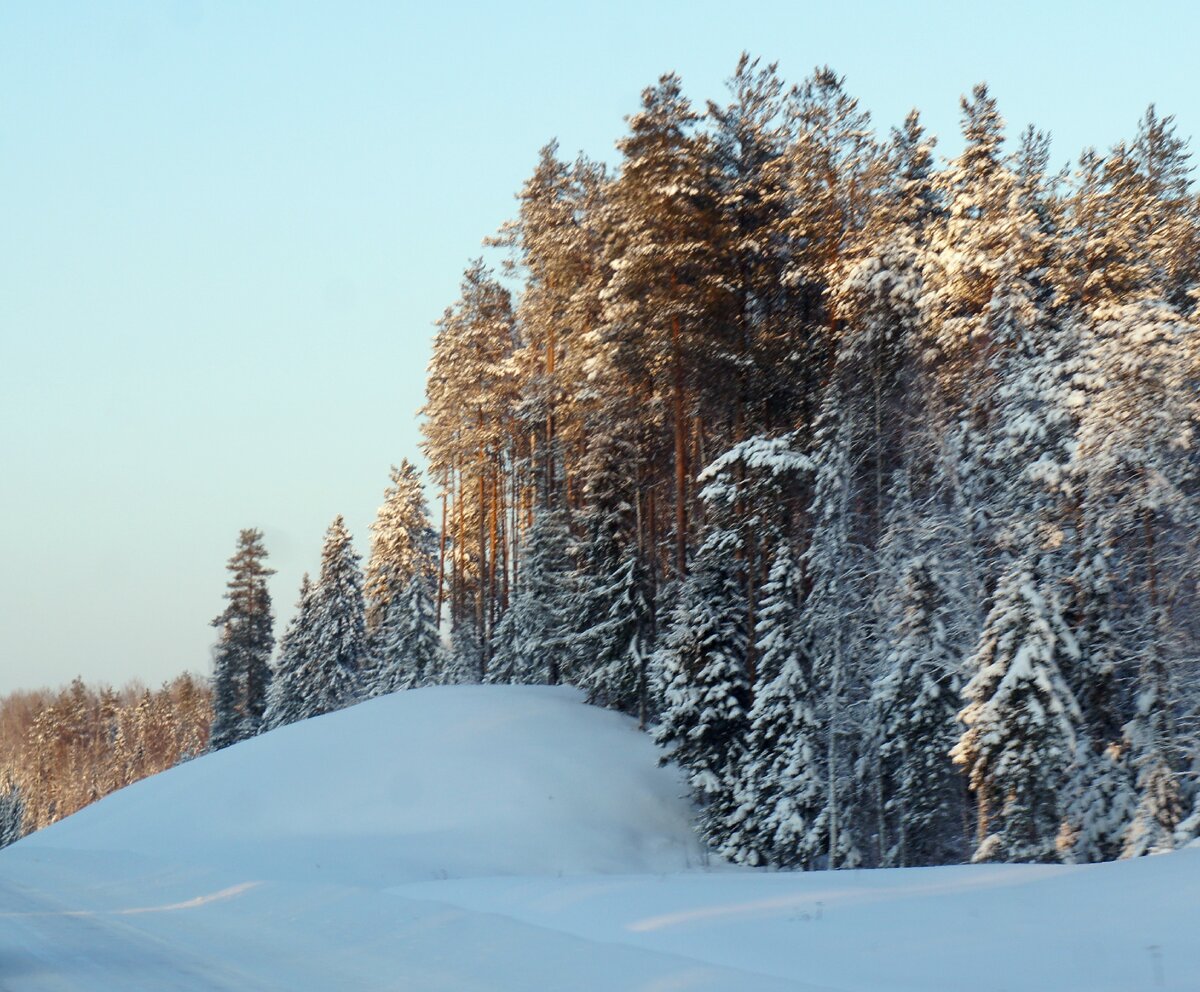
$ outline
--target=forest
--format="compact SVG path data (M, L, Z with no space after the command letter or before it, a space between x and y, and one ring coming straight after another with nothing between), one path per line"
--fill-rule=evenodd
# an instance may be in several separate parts
M790 86L773 67L743 56L722 99L695 106L674 74L647 88L620 141L615 169L547 146L517 197L516 218L487 243L505 254L496 272L477 260L439 323L428 380L424 442L442 519L436 604L452 630L454 670L475 680L579 683L594 701L636 714L691 776L708 840L735 860L792 867L1105 859L1171 848L1197 832L1197 406L1200 215L1185 141L1153 106L1127 141L1054 172L1048 136L1032 128L1012 138L985 85L961 100L961 152L941 162L915 111L885 138L829 68Z
M670 73L645 90L610 165L546 145L518 195L515 214L464 272L460 295L438 320L422 416L432 514L421 472L407 460L392 472L364 568L341 517L328 530L317 580L305 579L294 616L276 646L262 533L242 531L218 628L209 741L184 734L176 758L387 692L441 682L568 683L636 720L687 773L708 844L737 863L804 869L994 861L1102 861L1172 849L1200 834L1200 607L1195 428L1200 409L1200 209L1186 147L1171 118L1150 107L1127 141L1054 172L1049 137L1033 128L1011 137L986 85L961 100L961 152L942 160L916 112L884 136L828 67L792 86L771 66L743 55L721 99L694 105ZM16 779L29 829L126 771L73 773L71 798L51 798L29 757ZM109 720L109 744L129 737Z

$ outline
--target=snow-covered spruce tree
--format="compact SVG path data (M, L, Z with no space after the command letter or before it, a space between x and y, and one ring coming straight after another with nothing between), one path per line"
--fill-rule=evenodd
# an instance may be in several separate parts
M470 617L452 628L449 649L444 670L437 684L475 684L482 681L483 665L483 650L477 630Z
M826 853L824 813L826 809L822 735L800 624L800 592L803 584L799 564L787 544L778 549L763 591L756 634L759 681L748 718L750 726L743 758L736 772L733 807L721 852L734 860L753 865L768 864L788 868L812 868Z
M1100 308L1086 332L1081 382L1086 397L1074 467L1082 497L1088 559L1103 559L1112 572L1122 577L1122 608L1112 614L1110 637L1119 638L1117 657L1123 660L1136 690L1123 735L1137 779L1138 808L1123 846L1126 857L1170 848L1186 799L1178 773L1190 766L1194 746L1177 722L1181 700L1176 681L1181 657L1186 656L1198 563L1191 538L1198 524L1195 506L1196 473L1192 439L1198 414L1195 392L1200 334L1170 307L1149 300Z
M230 575L225 596L228 606L212 623L221 630L214 653L213 702L214 715L210 739L211 749L216 750L253 736L261 730L270 679L270 659L274 647L273 618L266 580L274 572L263 564L267 556L260 530L247 529L240 532L238 547L227 566Z
M370 637L370 662L364 673L367 695L374 696L435 683L442 679L446 665L445 652L436 621L436 608L429 590L428 578L416 571L410 578L407 589L399 595L392 595L382 618Z
M754 436L732 446L705 468L698 477L705 514L706 544L736 563L735 575L741 584L740 599L745 604L747 648L746 671L752 687L762 680L758 672L756 622L760 587L770 569L778 549L788 544L801 529L799 521L812 477L812 460L799 449L797 435L789 433L778 437Z
M13 844L24 835L25 806L21 789L11 778L0 793L0 848Z
M1062 791L1073 761L1081 715L1061 668L1079 657L1077 644L1063 621L1053 590L1047 590L1040 570L1033 563L1017 563L1002 578L969 670L975 673L963 691L968 703L959 715L967 728L951 753L955 762L964 768L977 801L977 844L973 861L1048 861L1056 858L1056 840L1063 817Z
M564 510L541 509L536 512L524 544L517 589L509 608L496 628L491 663L487 676L488 681L497 683L558 684L571 674L570 653L570 636L574 614L572 579L570 563L570 534Z
M279 652L272 671L266 711L264 715L264 727L272 729L304 719L308 715L304 695L306 688L312 651L314 612L316 590L306 572L302 580L296 611L279 643Z
M372 536L371 551L364 574L364 595L367 603L366 618L368 631L380 625L393 597L404 594L410 587L413 576L420 575L428 586L434 582L437 562L437 535L430 521L420 473L416 466L406 459L390 471L390 482L371 528Z
M899 595L899 617L888 639L891 648L885 660L885 671L875 684L871 699L872 723L877 746L885 836L881 838L883 864L905 866L940 864L963 859L962 781L947 756L963 731L957 716L960 704L960 661L946 630L947 599L937 558L917 556L908 561Z
M870 832L874 819L856 806L869 794L861 755L869 670L863 661L869 658L875 618L870 608L868 566L862 545L853 539L856 493L853 466L853 419L839 415L839 390L836 378L824 398L813 457L815 479L811 513L814 525L804 564L811 583L802 616L806 651L812 666L812 683L818 699L818 712L822 727L823 769L826 779L821 820L825 834L825 868L854 867L862 862L863 835Z
M736 776L741 765L748 726L749 687L744 668L745 649L744 610L731 564L717 549L705 549L698 556L693 572L684 580L657 658L662 709L653 737L666 751L661 762L674 761L685 770L700 808L700 825L707 839L719 846L724 843L735 814Z
M1081 558L1071 579L1075 600L1074 627L1081 655L1070 673L1070 683L1082 710L1083 724L1068 788L1068 809L1060 844L1064 860L1076 863L1107 861L1119 858L1137 806L1128 742L1124 737L1124 714L1130 712L1128 689L1132 674L1128 661L1128 652L1116 627L1119 614L1110 562L1097 536L1088 529L1077 537Z
M585 474L584 505L581 515L583 536L576 546L574 583L576 592L573 622L576 633L574 681L587 692L589 702L637 715L644 728L650 716L649 661L653 648L653 593L649 573L637 543L632 488L625 466L637 456L634 447L614 437L601 434L592 444L582 465Z
M307 669L305 700L310 716L332 711L350 704L357 695L366 652L365 611L359 555L354 551L350 535L340 514L327 530L322 555L321 572L314 599L310 663Z
M635 548L631 547L612 566L614 571L603 573L584 573L579 580L587 601L589 623L580 636L580 649L587 654L588 667L580 666L578 681L587 693L589 702L638 716L640 724L645 727L650 716L649 660L653 649L651 639L652 622L651 599L646 571Z

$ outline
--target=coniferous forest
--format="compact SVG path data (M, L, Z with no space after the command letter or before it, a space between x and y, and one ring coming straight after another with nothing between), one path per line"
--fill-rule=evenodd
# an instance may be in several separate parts
M517 197L516 217L485 243L496 267L474 260L437 327L423 413L432 513L419 470L407 461L392 471L364 567L340 516L276 646L262 533L243 530L235 551L213 659L212 748L386 692L443 682L573 683L594 703L632 714L688 774L708 843L737 862L801 869L988 861L1101 861L1171 849L1200 834L1200 549L1197 545L1200 395L1200 210L1185 141L1153 106L1115 148L1085 151L1069 169L1052 166L1049 137L1033 129L1012 136L986 86L962 100L960 152L943 158L915 112L885 135L828 68L793 86L767 64L743 56L720 99L693 104L673 74L645 90L611 166L546 145ZM23 779L6 802L25 805L25 828L42 825Z
M1093 861L1163 850L1192 838L1198 829L1197 395L1200 348L1200 212L1185 142L1152 106L1126 142L1055 172L1047 136L1033 129L1012 136L985 85L961 101L962 151L943 161L915 111L885 138L829 68L792 87L770 66L743 56L722 98L695 105L672 74L645 90L611 167L546 146L519 194L515 219L488 243L507 252L497 272L475 261L437 327L425 409L426 448L442 521L436 608L452 631L453 671L470 680L578 683L593 701L635 714L690 776L708 840L737 861L803 868L966 861Z

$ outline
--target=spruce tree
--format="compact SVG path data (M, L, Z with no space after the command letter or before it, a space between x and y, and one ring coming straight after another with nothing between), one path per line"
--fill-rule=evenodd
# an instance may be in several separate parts
M939 864L960 859L963 851L960 811L961 781L947 757L963 730L957 718L960 700L959 660L946 630L946 596L936 560L918 556L908 562L901 588L899 618L889 637L891 649L885 660L886 669L874 688L871 701L873 726L882 788L882 812L888 833L881 839L883 864L905 866Z
M693 574L684 583L658 658L662 710L654 739L667 750L661 761L674 761L685 770L701 809L701 827L709 840L720 845L727 835L735 810L736 776L742 762L748 723L749 687L744 668L745 642L743 610L738 609L738 591L728 562L702 555Z
M230 577L226 594L227 607L212 623L221 630L214 656L213 701L214 714L210 740L211 749L216 750L253 736L261 730L270 680L270 658L274 647L273 618L266 579L274 572L263 564L267 556L260 530L242 530L239 537L238 549L227 565Z
M800 597L804 581L798 563L786 544L776 553L764 591L756 633L759 681L749 715L749 729L744 756L736 774L734 806L721 852L737 861L755 865L767 864L787 868L813 868L825 853L824 820L826 779L823 773L821 730L800 620Z
M373 630L380 625L393 597L404 594L409 588L413 577L419 574L427 586L434 581L436 569L436 534L430 521L419 470L405 458L399 467L392 466L389 485L372 527L371 553L364 573L364 594L367 604L366 619L368 630Z
M12 844L24 836L25 805L20 787L9 779L0 796L0 849Z
M959 716L967 728L951 753L955 761L965 769L977 800L978 822L975 861L1049 861L1055 857L1057 833L1063 818L1062 791L1074 757L1080 711L1061 670L1078 656L1078 646L1065 624L1052 593L1048 597L1040 570L1030 564L1016 564L1002 578L970 668L975 674L963 691L968 703Z
M359 556L354 550L342 517L338 515L328 529L323 549L320 577L314 596L310 661L306 669L304 684L306 715L311 716L336 710L353 702L359 690L360 674L366 656L365 612Z
M488 681L504 683L558 684L571 674L570 653L573 612L569 549L570 536L565 514L556 510L541 510L535 514L533 524L527 533L518 588L511 604L496 630L492 664L487 675Z
M280 641L278 658L273 669L264 721L266 727L272 729L298 721L307 717L305 694L311 661L315 598L315 588L306 572L303 577L295 613Z
M403 594L393 596L371 638L368 665L364 673L368 694L374 696L435 683L443 677L445 666L444 650L436 621L435 610L427 579L419 573L413 573Z

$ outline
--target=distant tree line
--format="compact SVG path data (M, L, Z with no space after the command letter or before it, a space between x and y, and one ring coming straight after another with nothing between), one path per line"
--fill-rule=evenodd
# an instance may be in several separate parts
M48 825L125 786L206 751L212 715L208 683L184 674L154 692L135 684L118 691L108 687L90 687L77 678L63 691L16 692L0 700L0 847L13 842L26 833Z

